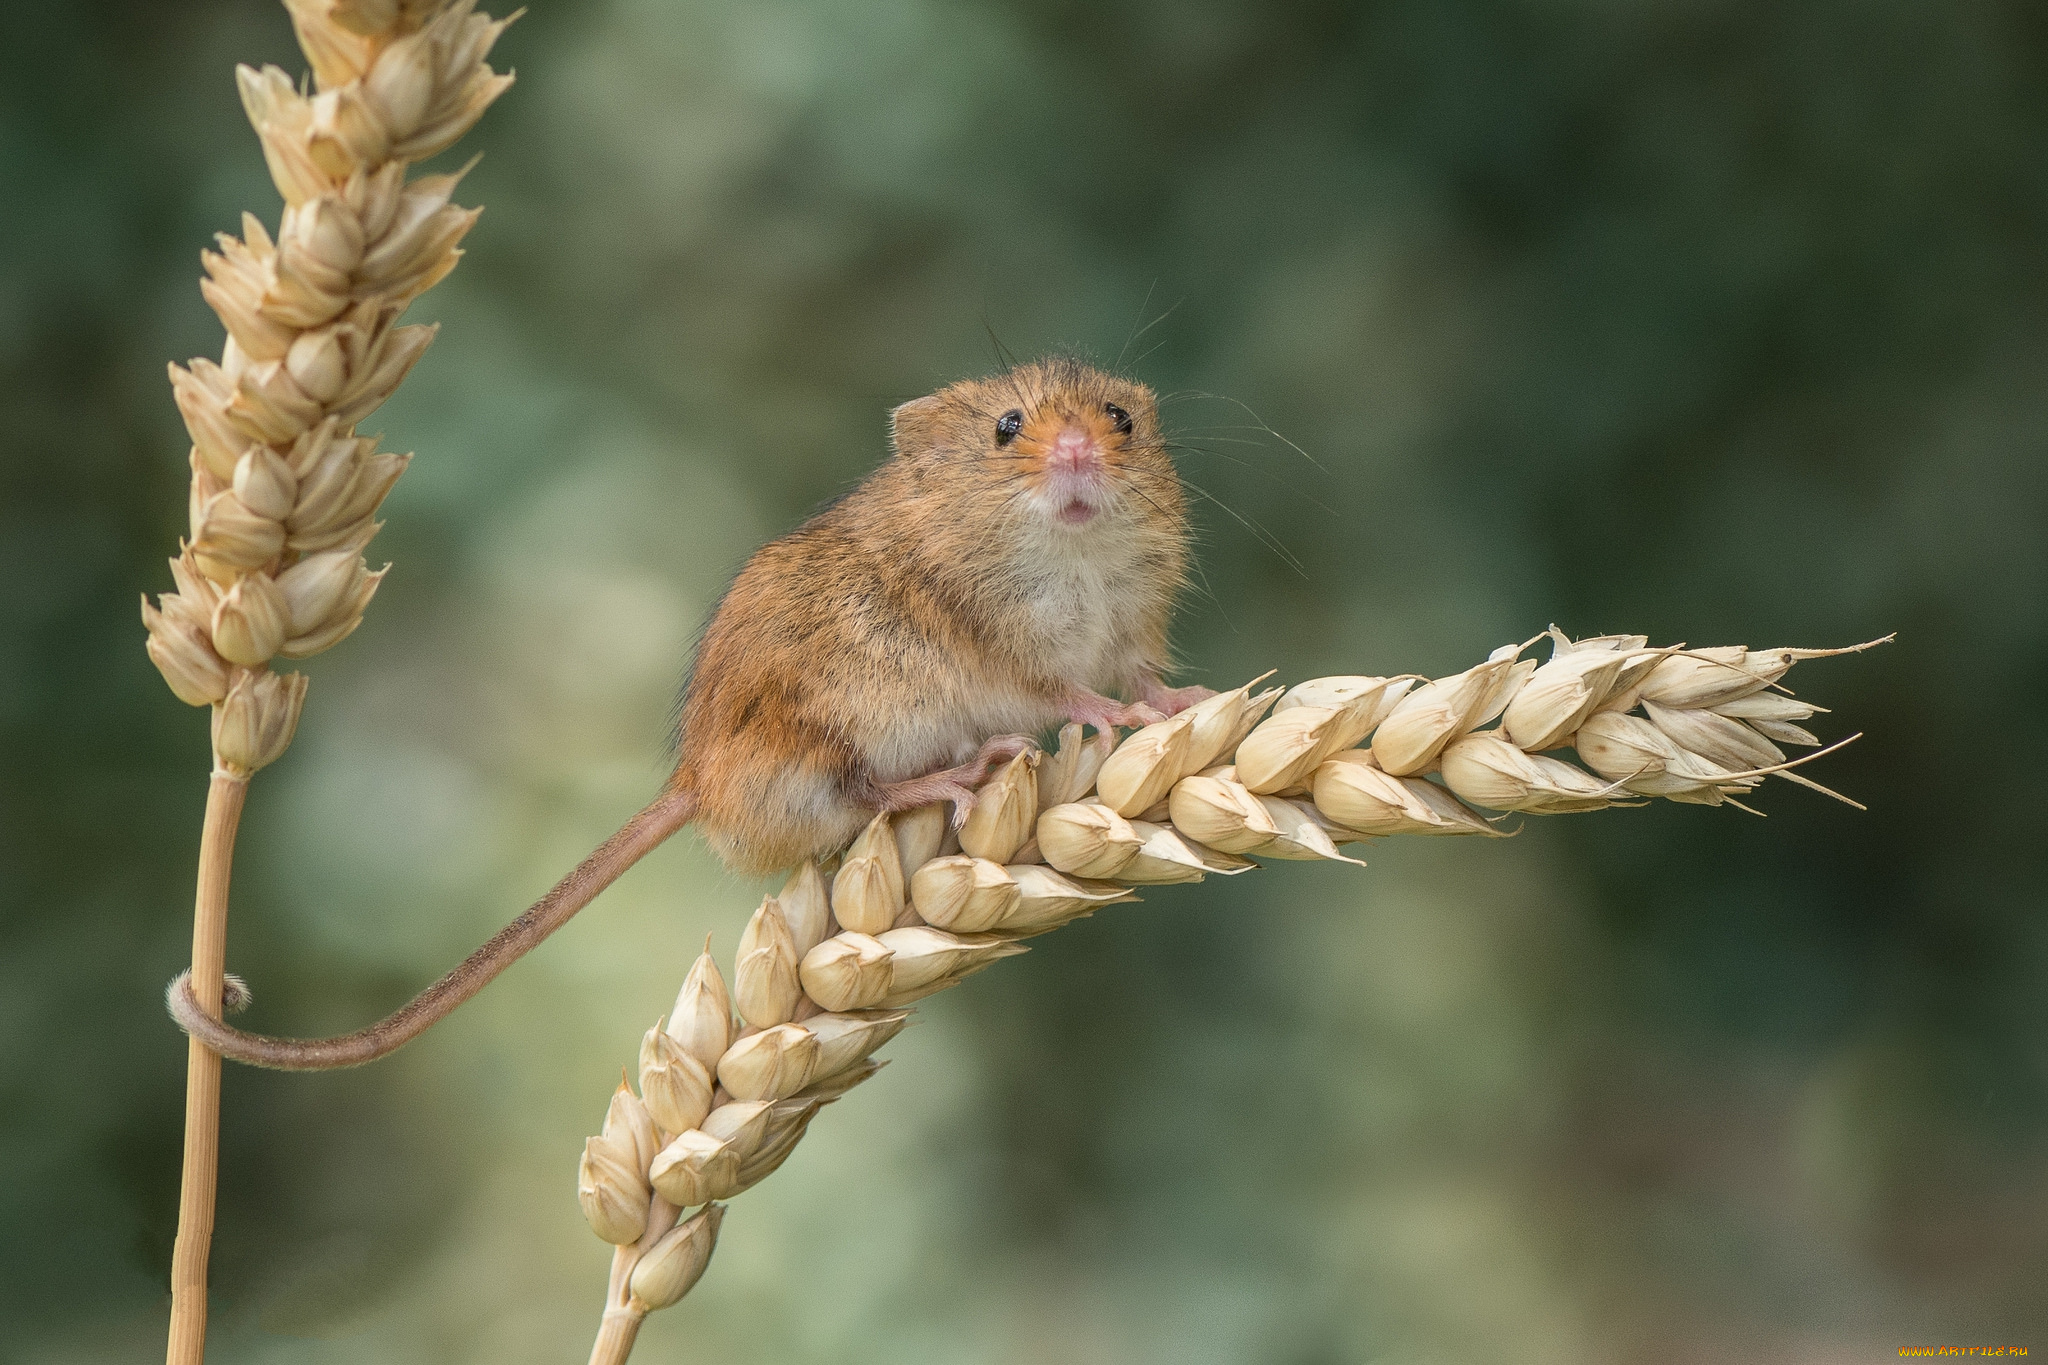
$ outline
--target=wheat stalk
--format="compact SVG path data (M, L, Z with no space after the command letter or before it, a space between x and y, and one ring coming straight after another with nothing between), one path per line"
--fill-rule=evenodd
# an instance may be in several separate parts
M232 846L250 775L280 757L294 735L306 691L304 674L275 672L272 660L309 658L356 630L388 567L371 572L361 554L380 526L374 514L412 456L380 452L354 428L392 393L435 335L434 326L396 326L407 305L456 266L460 242L480 212L450 202L462 173L405 179L407 166L448 148L511 82L483 60L506 23L473 13L475 0L285 0L314 81L309 93L277 67L236 69L243 102L285 206L276 236L246 213L241 238L222 234L199 287L229 333L220 360L169 366L174 395L191 437L190 538L170 564L177 590L141 604L149 655L181 701L212 708L212 771L201 846L192 967L179 981L214 1018L222 1014L225 919ZM189 1046L185 1150L167 1360L182 1365L203 1359L218 1133L219 1056L194 1039Z
M1820 740L1798 725L1823 709L1795 699L1780 681L1797 661L1865 649L1649 648L1641 635L1570 640L1553 627L1549 661L1520 659L1536 640L1497 649L1484 664L1446 678L1331 677L1253 694L1260 679L1123 738L1066 726L1053 753L1025 752L990 777L956 834L939 805L876 819L838 859L828 886L824 866L805 863L753 915L740 938L730 992L705 944L672 1009L641 1040L638 1094L622 1079L598 1136L587 1139L578 1170L578 1199L594 1232L615 1247L605 1308L590 1365L623 1363L646 1314L682 1299L709 1265L727 1200L768 1176L791 1154L816 1112L880 1070L872 1054L909 1023L909 1005L1026 948L1021 941L1134 896L1133 888L1250 870L1259 858L1348 860L1340 848L1391 834L1499 836L1491 811L1554 815L1660 798L1749 809L1737 800L1774 774L1826 791L1793 771L1779 744L1818 748ZM1573 748L1592 772L1545 752Z

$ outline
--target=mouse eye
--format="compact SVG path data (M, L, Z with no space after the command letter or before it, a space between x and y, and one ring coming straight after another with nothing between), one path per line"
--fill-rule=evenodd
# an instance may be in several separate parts
M1133 423L1129 413L1114 403L1105 403L1105 412L1112 420L1115 429L1118 433L1128 435L1133 431Z
M1023 415L1020 410L1013 409L1004 413L998 420L996 427L996 442L998 446L1008 445L1017 435L1023 424Z

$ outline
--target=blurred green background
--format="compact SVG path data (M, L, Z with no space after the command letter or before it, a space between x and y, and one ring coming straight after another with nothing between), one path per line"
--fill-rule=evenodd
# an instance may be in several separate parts
M1203 581L1177 627L1188 680L1460 668L1548 624L1708 643L1834 645L1899 630L1894 648L1802 668L1794 683L1868 738L1823 766L1868 814L1774 783L1766 820L1678 805L1530 822L1513 842L1393 841L1360 870L1290 864L1103 913L930 1005L885 1074L824 1116L787 1168L736 1204L707 1280L642 1334L645 1362L1866 1362L1917 1344L2048 1344L2048 958L2039 803L2048 630L2048 11L2020 0L1388 0L1384 3L539 0L497 49L520 81L456 153L487 152L461 198L488 206L462 268L416 310L445 331L374 428L418 454L375 549L397 565L360 634L319 660L297 745L256 782L241 842L228 962L255 986L251 1028L304 1033L352 1028L398 1003L522 906L657 789L668 709L691 637L742 557L878 461L886 407L1017 353L1071 346L1154 384L1203 489ZM185 960L207 739L146 662L135 606L184 528L185 445L162 366L220 345L193 279L209 234L278 206L233 91L234 61L298 63L283 11L266 0L6 2L0 78L0 1359L146 1361L162 1351L185 1053L158 993ZM218 1362L580 1361L608 1265L573 1198L578 1145L707 931L728 954L757 893L685 836L429 1039L363 1073L227 1076L213 1346Z

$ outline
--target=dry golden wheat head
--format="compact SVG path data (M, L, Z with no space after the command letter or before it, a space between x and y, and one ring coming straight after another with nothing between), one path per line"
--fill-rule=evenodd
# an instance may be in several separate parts
M220 359L169 367L174 398L191 437L190 535L171 567L178 588L142 608L149 654L181 701L214 707L215 766L241 777L277 759L291 740L306 692L303 676L272 672L271 660L307 658L335 645L357 627L386 570L370 570L361 554L380 526L374 515L412 456L382 452L353 428L389 397L433 338L434 327L396 325L407 305L456 266L460 242L481 212L451 203L461 172L405 179L407 165L441 151L468 129L513 78L492 72L484 58L506 23L474 13L475 0L287 0L315 89L303 92L279 67L237 68L242 99L285 207L274 238L254 215L244 214L241 238L221 234L218 252L203 252L201 291L229 334Z
M1661 797L1694 804L1733 804L1772 775L1822 789L1793 771L1779 744L1819 747L1800 723L1823 711L1779 685L1795 662L1848 650L1650 647L1640 635L1571 640L1552 626L1549 660L1522 659L1536 640L1496 650L1485 663L1446 678L1338 676L1254 694L1259 679L1122 738L1066 726L1053 753L1020 755L986 780L956 836L940 806L875 819L842 855L832 876L808 863L754 913L741 936L731 993L705 945L669 1017L642 1040L639 1104L622 1087L579 1168L579 1194L593 1230L616 1246L611 1291L592 1365L623 1360L644 1313L678 1300L705 1270L723 1206L786 1159L817 1111L880 1069L872 1054L909 1023L908 1005L1026 948L1021 941L1135 896L1132 888L1245 871L1264 858L1356 861L1342 847L1393 834L1498 836L1505 814L1566 814ZM1571 748L1587 768L1552 755Z

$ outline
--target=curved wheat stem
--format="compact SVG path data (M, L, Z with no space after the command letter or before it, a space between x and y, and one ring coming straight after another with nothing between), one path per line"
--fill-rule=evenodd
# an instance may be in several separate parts
M754 913L738 942L731 990L705 945L669 1014L642 1038L637 1093L623 1080L578 1166L578 1198L595 1233L616 1246L604 1313L590 1365L623 1363L645 1314L680 1300L707 1269L727 1201L772 1173L792 1152L818 1111L880 1070L872 1054L909 1023L911 1004L1026 948L1021 941L1135 896L1137 887L1247 871L1260 859L1354 859L1341 849L1392 834L1499 836L1485 810L1555 815L1659 798L1731 806L1773 774L1800 781L1778 744L1819 745L1799 724L1821 711L1780 686L1795 662L1849 650L1650 648L1640 635L1570 640L1553 627L1549 661L1522 660L1534 639L1449 678L1337 676L1253 694L1259 679L1121 739L1067 726L1054 753L1024 753L990 778L956 836L939 805L875 820L831 871L807 863ZM1573 748L1591 771L1545 752Z
M406 179L407 166L449 147L511 82L483 60L506 23L473 13L475 0L285 0L314 79L309 93L278 68L237 68L242 98L286 207L274 237L252 213L203 260L202 293L229 333L220 360L170 366L174 395L191 437L190 537L170 565L177 589L141 606L149 654L181 701L212 708L213 775L202 842L191 985L195 998L219 1016L230 853L248 777L280 756L293 737L307 688L303 674L275 672L271 662L319 654L355 631L386 570L370 571L361 554L380 526L374 514L412 456L380 452L354 428L391 394L432 339L434 327L396 325L409 303L452 270L479 211L450 202L461 173ZM219 1057L194 1040L189 1051L186 1143L168 1358L175 1365L203 1359L218 1124Z

